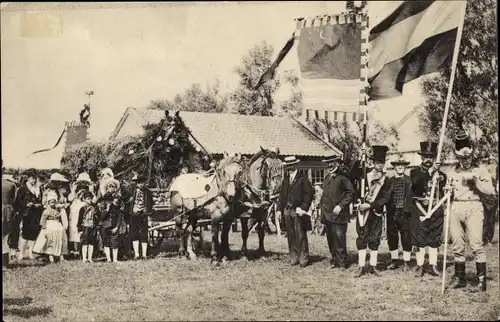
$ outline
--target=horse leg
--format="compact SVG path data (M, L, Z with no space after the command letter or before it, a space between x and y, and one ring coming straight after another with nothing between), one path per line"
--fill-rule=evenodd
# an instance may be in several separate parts
M248 236L249 236L248 218L242 218L240 219L242 230L241 234L242 238L242 241L241 256L243 259L247 259L248 254L247 245Z
M261 256L265 254L264 240L266 231L265 220L266 220L265 216L265 212L262 217L260 217L257 224L259 244L258 253Z
M197 220L196 218L191 218L190 221L186 230L186 235L187 239L186 244L187 254L189 259L196 260L197 256L193 250L193 235L196 228Z
M186 255L185 244L185 237L184 230L182 226L183 223L182 216L178 218L177 218L175 222L176 224L176 230L178 235L179 241L179 247L178 256L181 257Z
M229 245L229 232L231 228L232 224L232 218L225 218L223 221L223 228L221 234L221 251L223 259L231 260L232 259L231 252Z
M220 215L213 215L213 216L211 220L212 242L211 251L211 264L219 265L219 258L218 258L220 246L219 243L219 233Z

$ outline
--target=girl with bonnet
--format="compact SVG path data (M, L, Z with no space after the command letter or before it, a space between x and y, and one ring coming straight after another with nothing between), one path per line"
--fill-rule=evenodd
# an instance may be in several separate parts
M71 252L74 257L77 257L80 252L80 235L78 231L78 222L79 218L80 210L85 204L83 197L84 192L92 192L92 182L90 177L86 171L86 167L81 167L77 178L73 185L72 184L71 192L68 198L71 203L69 215L69 239ZM92 201L95 201L95 197L94 197Z
M50 262L54 262L54 256L58 256L62 262L64 259L63 255L67 254L67 238L66 231L68 223L65 210L58 209L58 195L53 191L49 191L46 196L47 202L47 206L43 212L40 222L41 229L32 252L49 255Z

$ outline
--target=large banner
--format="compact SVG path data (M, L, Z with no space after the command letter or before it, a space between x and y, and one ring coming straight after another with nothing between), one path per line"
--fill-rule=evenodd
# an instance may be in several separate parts
M368 23L366 14L342 14L303 19L298 19L296 33L299 42L297 48L303 94L303 110L308 118L325 118L331 121L362 121L362 110L359 104L365 104L367 77Z

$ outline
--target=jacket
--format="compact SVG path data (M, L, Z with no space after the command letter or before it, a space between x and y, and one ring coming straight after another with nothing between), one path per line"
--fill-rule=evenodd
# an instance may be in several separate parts
M77 228L79 232L83 231L84 226L85 227L92 227L90 228L97 226L98 222L98 217L94 207L90 205L84 205L84 206L80 208L77 226Z
M312 185L307 177L300 172L299 171L291 183L288 173L284 177L282 187L279 198L278 203L278 211L284 212L285 206L290 205L294 209L299 207L306 212L309 210L313 197L313 189Z
M391 214L395 213L396 209L393 203L394 193L394 186L396 179L395 175L391 177L387 178L378 196L375 201L370 204L370 208L380 208L386 205L387 212ZM408 213L412 211L413 204L413 200L412 183L411 178L407 175L403 173L404 189L404 199L403 212Z
M327 222L339 224L344 224L349 222L349 206L353 201L355 193L355 190L351 180L342 174L330 173L325 178L323 185L323 191L320 203L320 208L322 212L322 221L323 223ZM339 214L335 216L332 212L337 205L341 207L341 210Z

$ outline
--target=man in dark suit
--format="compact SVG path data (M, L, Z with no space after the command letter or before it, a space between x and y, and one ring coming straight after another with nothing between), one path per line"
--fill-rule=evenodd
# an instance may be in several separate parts
M425 249L428 248L429 262L429 266L428 273L434 276L439 276L440 272L437 268L437 257L438 249L442 243L442 238L444 218L444 205L439 206L435 212L429 217L427 214L428 205L431 198L433 199L433 207L438 204L445 194L444 186L446 186L447 178L446 174L439 170L439 166L434 162L437 155L437 142L420 142L421 150L420 154L422 159L421 165L415 168L410 171L410 176L412 180L412 187L414 203L410 225L411 237L413 246L417 247L416 254L417 267L415 276L420 277L424 275L425 271L423 267L425 260ZM435 174L437 177L434 196L430 197L432 184L432 179Z
M404 173L407 165L411 162L404 159L401 154L397 159L390 164L394 166L395 175L387 179L383 186L379 195L373 203L360 205L360 210L371 209L379 209L386 205L387 213L387 232L388 244L391 256L391 263L387 269L395 269L399 267L398 262L399 257L398 248L400 233L403 251L404 271L408 271L412 247L410 231L410 219L413 206L411 178Z
M285 158L283 165L286 173L284 177L283 183L278 202L278 208L277 215L280 216L283 212L286 227L291 265L295 265L300 264L301 268L309 265L309 253L307 233L307 226L310 226L310 219L307 213L310 207L313 196L313 190L312 185L308 178L298 171L296 166L300 161L294 156L290 156Z
M347 268L347 246L346 233L350 215L349 206L352 202L355 194L355 190L352 183L349 178L342 174L339 167L341 162L339 156L332 156L322 160L328 164L329 170L323 182L323 191L320 204L322 222L326 227L327 239L330 252L332 257L331 262L332 268L340 267Z

